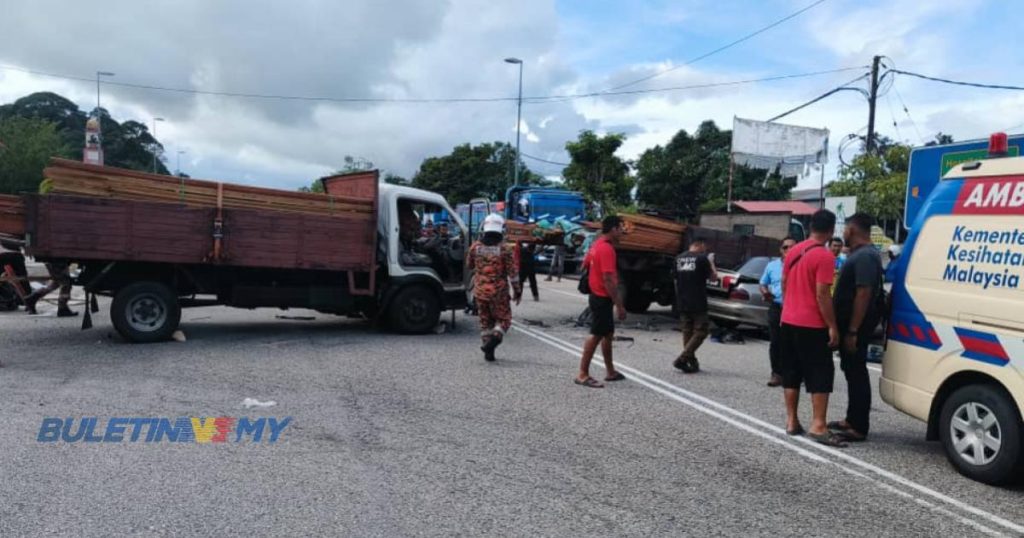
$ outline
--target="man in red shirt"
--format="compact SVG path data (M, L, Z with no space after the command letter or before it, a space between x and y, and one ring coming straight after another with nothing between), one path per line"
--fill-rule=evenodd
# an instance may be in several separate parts
M585 342L578 375L574 380L576 384L594 388L601 388L605 385L590 377L589 371L590 364L597 347L600 344L605 363L606 374L605 381L618 381L626 378L614 369L612 350L615 316L621 321L627 319L622 297L618 290L617 261L615 249L623 232L621 218L614 216L608 216L602 221L602 235L591 245L583 264L586 269L590 292L588 299L591 315L591 335Z
M800 384L804 384L812 399L812 420L807 435L819 443L839 447L846 445L827 429L826 416L830 394L833 390L834 367L832 350L838 346L838 329L832 303L831 290L834 276L835 258L825 245L832 238L836 220L835 214L827 210L819 210L811 217L811 237L788 250L783 266L782 289L784 298L781 317L780 342L782 346L781 363L787 418L786 430L789 435L800 435L804 432L797 415Z

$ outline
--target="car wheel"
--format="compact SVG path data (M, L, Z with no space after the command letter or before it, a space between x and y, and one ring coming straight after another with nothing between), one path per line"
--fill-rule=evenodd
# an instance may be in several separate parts
M1007 393L999 387L986 384L976 384L959 388L944 402L940 416L939 431L947 456L953 465L964 475L987 484L998 485L1014 482L1020 479L1024 460L1021 453L1022 422L1014 403Z
M118 291L111 304L110 311L111 320L118 333L128 341L138 343L148 343L162 341L169 339L180 323L181 309L176 295L167 285L157 282L139 282L125 287Z
M740 324L740 322L732 320L712 318L715 325L726 329L736 329Z
M440 315L440 306L437 294L425 287L416 285L407 287L398 292L392 301L389 310L391 327L401 333L408 334L420 334L427 333L437 325Z

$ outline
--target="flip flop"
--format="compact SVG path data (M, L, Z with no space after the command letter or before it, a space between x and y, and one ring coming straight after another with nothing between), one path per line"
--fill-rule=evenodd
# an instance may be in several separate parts
M577 378L573 380L575 384L591 388L604 388L604 385L599 382L591 377L589 377L582 381Z
M851 427L843 425L841 421L834 421L827 424L828 429L847 442L861 442L866 441L866 435L862 434Z
M797 427L791 430L786 429L786 434L790 436L800 436L805 434L806 432L802 425L798 425Z
M837 448L844 448L848 446L843 439L831 432L827 432L822 434L816 434L808 432L806 435L811 439L820 444Z
M624 380L627 378L620 372L616 372L615 376L607 377L604 380L607 382L612 382L617 381Z

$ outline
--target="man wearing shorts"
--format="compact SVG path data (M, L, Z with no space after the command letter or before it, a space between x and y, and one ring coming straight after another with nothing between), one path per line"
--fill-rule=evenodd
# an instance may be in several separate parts
M617 263L615 248L623 232L621 218L614 216L608 216L602 221L602 234L590 248L584 261L590 291L588 299L591 315L591 335L585 342L581 359L579 372L574 382L579 385L594 388L601 388L605 385L590 377L589 372L590 363L599 344L604 357L606 373L605 381L618 381L626 378L614 369L612 350L615 316L621 321L626 319L626 313L621 295L618 290Z
M832 350L838 346L838 328L834 313L831 294L835 267L835 258L826 246L834 232L836 216L828 210L819 210L811 218L811 238L789 249L783 265L783 305L780 328L782 381L787 415L786 431L791 436L805 433L797 415L800 385L804 385L812 400L812 422L806 434L817 442L831 446L845 446L842 439L828 431L826 417L830 393L833 391L834 367Z

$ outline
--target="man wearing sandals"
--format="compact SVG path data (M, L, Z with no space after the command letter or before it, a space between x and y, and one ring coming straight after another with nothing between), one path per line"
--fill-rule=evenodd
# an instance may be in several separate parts
M590 291L588 301L591 314L591 336L585 341L578 374L574 381L576 384L592 388L603 388L603 384L589 376L590 363L599 344L604 358L606 374L605 381L618 381L626 378L614 368L612 352L615 316L621 321L626 320L626 312L621 294L618 289L617 262L615 248L623 232L621 218L614 216L609 216L602 221L602 235L591 246L584 261Z
M835 313L841 334L840 345L840 366L845 375L848 386L848 407L844 420L828 423L829 429L850 441L864 441L868 433L871 398L871 385L866 362L869 343L881 316L880 305L883 272L880 254L871 241L871 230L875 220L865 213L856 213L847 219L843 237L851 251L839 273L833 299Z
M786 256L783 267L783 306L780 329L782 381L787 417L786 431L790 436L806 433L797 416L800 385L804 385L812 400L812 420L807 435L814 440L825 445L841 447L845 445L842 438L828 431L826 417L830 393L833 391L834 367L832 350L838 345L839 334L832 301L831 290L834 278L835 258L825 245L833 235L836 218L829 210L819 210L811 217L811 237L790 249Z

